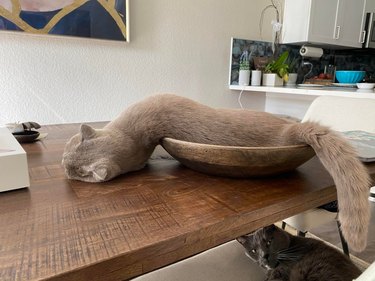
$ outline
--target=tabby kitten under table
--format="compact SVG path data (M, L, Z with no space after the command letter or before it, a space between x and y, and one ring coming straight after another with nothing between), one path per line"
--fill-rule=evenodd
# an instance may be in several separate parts
M321 241L311 238L294 236L272 224L271 226L260 229L253 233L237 238L246 250L246 254L263 268L267 269L267 278L264 280L319 281L351 281L359 276L361 272L346 255Z

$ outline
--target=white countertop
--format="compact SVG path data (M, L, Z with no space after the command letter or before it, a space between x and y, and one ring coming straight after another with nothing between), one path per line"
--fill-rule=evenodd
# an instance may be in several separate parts
M374 90L363 90L355 88L335 86L313 87L284 86L273 87L267 86L249 86L229 85L230 90L258 92L275 93L279 93L301 95L317 96L326 95L343 96L352 97L371 98L375 98L375 94Z

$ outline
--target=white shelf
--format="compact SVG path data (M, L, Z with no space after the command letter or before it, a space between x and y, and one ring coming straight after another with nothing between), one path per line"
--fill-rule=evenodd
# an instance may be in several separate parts
M362 98L371 98L375 99L375 91L365 91L358 89L354 88L332 87L331 86L319 88L305 88L294 86L287 87L285 86L276 87L262 86L248 86L230 85L228 89L239 91L243 90L244 91L254 92L277 93L290 95L313 96L331 95L334 96L357 97Z

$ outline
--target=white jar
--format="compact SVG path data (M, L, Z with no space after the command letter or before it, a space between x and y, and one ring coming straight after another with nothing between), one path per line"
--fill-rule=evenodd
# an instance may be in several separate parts
M250 81L250 70L240 70L239 73L239 85L242 86L248 86Z

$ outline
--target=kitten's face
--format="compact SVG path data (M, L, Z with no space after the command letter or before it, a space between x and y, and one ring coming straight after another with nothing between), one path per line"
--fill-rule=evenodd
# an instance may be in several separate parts
M68 178L88 182L100 182L107 181L125 172L141 169L144 165L144 161L138 160L142 157L137 157L137 150L135 142L130 139L128 140L121 139L121 144L114 134L105 130L96 130L87 125L82 125L80 133L71 138L66 145L62 160L62 164L65 168L65 172Z
M246 251L246 254L254 261L264 268L269 269L274 268L278 266L280 261L278 256L281 251L289 247L289 237L283 233L280 229L273 225L272 225L256 231L256 232L237 238L238 241L242 244Z
M85 125L81 125L81 132L70 139L66 145L62 160L62 164L65 168L65 172L68 178L78 180L89 182L98 182L105 181L113 177L120 172L120 167L116 163L112 154L107 148L111 142L110 136L99 130L95 130Z

